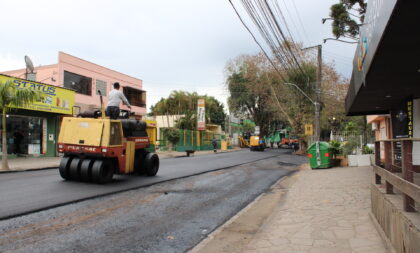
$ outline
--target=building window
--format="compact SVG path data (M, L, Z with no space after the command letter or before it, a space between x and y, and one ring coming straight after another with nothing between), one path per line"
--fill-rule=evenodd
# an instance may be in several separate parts
M106 87L107 83L104 81L100 80L96 80L96 95L99 95L98 89L100 91L102 96L106 96L107 94L107 85Z
M146 107L146 91L136 89L129 87L123 87L123 92L130 104L134 106L145 107Z
M64 72L64 87L67 88L75 90L78 93L91 96L92 94L92 78L87 77L77 74L65 71Z
M6 127L8 130L6 136L7 140L8 154L27 155L27 154L34 155L38 155L42 153L42 141L43 118L27 116L13 115L7 115L7 122ZM1 127L1 121L0 124Z

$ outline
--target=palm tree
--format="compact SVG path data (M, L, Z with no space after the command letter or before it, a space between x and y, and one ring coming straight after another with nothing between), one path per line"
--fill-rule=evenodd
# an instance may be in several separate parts
M13 108L20 107L24 107L42 98L42 93L37 91L32 90L28 88L17 88L13 82L8 81L4 83L0 83L0 109L2 113L2 153L1 170L9 170L7 155L6 118L6 114Z

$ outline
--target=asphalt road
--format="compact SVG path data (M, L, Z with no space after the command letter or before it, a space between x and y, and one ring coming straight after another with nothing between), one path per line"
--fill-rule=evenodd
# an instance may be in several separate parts
M0 174L0 220L21 215L86 199L135 188L169 180L197 174L218 169L247 163L290 152L287 150L267 150L264 152L251 152L247 150L242 151L190 157L173 158L167 159L162 159L159 172L156 177L122 176L115 176L113 182L105 185L90 184L81 182L64 181L59 175L57 169Z
M0 221L0 252L7 252L184 252L198 243L212 231L235 214L282 177L290 173L292 168L306 161L305 157L293 156L278 150L269 150L263 153L245 151L225 154L162 160L162 170L158 178L119 179L116 183L109 186L100 186L65 182L58 178L57 171L40 171L36 173L16 173L10 182L2 178L7 174L1 175L1 212L5 206L9 211L8 203L18 203L14 201L5 202L3 196L14 195L34 206L37 201L48 202L51 195L54 201L61 198L73 199L77 196L84 197L109 191L108 187L118 191L127 184L136 185L165 180L172 178L238 164L242 165L189 177L169 181L142 188L87 200L18 217ZM19 195L19 188L25 188L22 192L31 194L25 197ZM43 195L39 197L40 188L44 188ZM26 204L21 203L13 208L20 208ZM38 195L26 188L34 188ZM3 183L10 183L8 188L4 188ZM25 184L25 177L29 183ZM47 177L45 181L40 179Z

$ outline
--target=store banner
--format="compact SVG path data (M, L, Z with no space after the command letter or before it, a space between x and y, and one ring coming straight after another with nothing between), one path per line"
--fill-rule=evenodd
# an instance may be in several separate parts
M203 99L198 99L197 106L197 130L206 130L205 115L205 100Z
M402 138L412 138L413 134L413 100L408 100L403 103L393 110L391 110L392 126L393 134L393 138L397 139Z
M18 89L28 88L42 92L44 95L42 101L37 101L25 107L20 107L23 109L41 111L56 113L65 114L72 114L72 109L75 103L75 91L70 90L55 86L36 82L30 81L23 79L6 76L0 74L0 84L6 83L8 81L13 82Z

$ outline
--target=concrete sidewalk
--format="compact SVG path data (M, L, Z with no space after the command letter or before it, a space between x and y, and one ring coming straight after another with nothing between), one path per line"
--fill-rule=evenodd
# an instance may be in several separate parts
M226 223L231 225L224 225L196 247L192 252L234 252L261 253L265 252L294 253L378 253L387 252L385 246L369 215L371 203L369 189L372 178L372 169L368 167L348 167L317 170L303 169L290 178L276 184L263 198L273 195L272 201L276 201L276 206L268 217L255 233L251 234L248 225L253 223L249 219L241 224L232 220ZM257 199L254 203L250 204L244 214L238 214L237 220L248 213L264 204ZM229 247L223 245L223 241L229 240L232 234L241 241L237 243L236 249L231 246L235 244L231 242ZM282 198L278 198L279 194L283 194Z
M62 157L20 157L18 158L13 158L8 160L9 164L10 170L6 171L0 170L0 173L7 172L11 172L42 169L54 168L58 168L61 158ZM157 151L157 153L161 159L167 158L182 157L186 156L186 152L166 151ZM209 151L198 151L194 153L196 154L191 154L191 156L198 155L212 154L215 151L211 150ZM218 153L232 152L242 150L239 148L234 148L234 149L223 151L218 150Z

